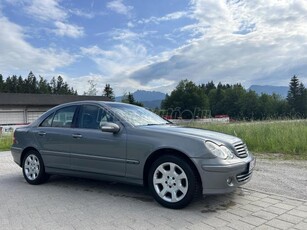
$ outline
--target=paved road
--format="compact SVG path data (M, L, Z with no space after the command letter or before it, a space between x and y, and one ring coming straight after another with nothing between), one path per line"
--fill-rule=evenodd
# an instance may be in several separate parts
M48 183L37 186L33 186L26 183L22 176L21 170L12 160L10 153L0 153L0 229L35 229L39 230L48 229L129 229L233 229L307 229L307 200L303 200L275 195L244 188L240 188L232 194L206 197L198 200L184 210L172 210L161 207L149 196L143 188L134 186L57 176L52 177Z

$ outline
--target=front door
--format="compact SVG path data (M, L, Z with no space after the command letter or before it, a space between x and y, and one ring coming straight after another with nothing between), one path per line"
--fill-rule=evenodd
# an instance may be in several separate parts
M77 120L77 124L73 134L74 140L71 151L71 169L86 172L90 172L115 176L125 176L126 156L126 133L124 127L121 125L121 130L116 134L100 131L100 122L117 122L113 116L107 113L105 109L97 105L92 105L83 105L80 110Z

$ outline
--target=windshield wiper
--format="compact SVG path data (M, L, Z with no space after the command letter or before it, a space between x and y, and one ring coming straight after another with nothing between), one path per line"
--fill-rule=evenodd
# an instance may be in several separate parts
M172 123L157 123L159 124L151 123L153 124L150 123L145 126L148 126L161 125L165 125L170 124Z

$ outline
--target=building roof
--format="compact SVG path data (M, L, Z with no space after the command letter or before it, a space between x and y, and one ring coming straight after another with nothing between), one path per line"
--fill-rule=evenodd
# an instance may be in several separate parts
M88 100L103 101L110 101L110 99L106 97L102 96L94 96L66 95L44 94L35 94L13 93L0 93L0 106L3 105L11 105L9 106L15 105L48 106L54 106L65 103L69 102L80 101Z

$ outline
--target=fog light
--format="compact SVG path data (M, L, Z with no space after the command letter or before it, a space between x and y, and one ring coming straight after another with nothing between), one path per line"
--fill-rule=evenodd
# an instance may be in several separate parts
M233 186L233 178L231 177L229 177L226 181L228 185L229 186Z

